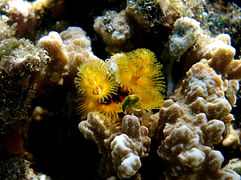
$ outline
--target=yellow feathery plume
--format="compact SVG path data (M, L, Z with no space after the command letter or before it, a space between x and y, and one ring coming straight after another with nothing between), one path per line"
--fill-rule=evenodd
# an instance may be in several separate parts
M78 71L77 76L74 81L79 92L79 96L77 99L78 104L77 111L79 113L85 118L88 112L98 112L106 116L112 117L117 117L118 112L122 111L119 103L115 103L108 99L117 94L118 86L119 86L117 82L113 73L111 73L108 67L108 64L103 61L101 61L98 63L91 61L85 62L87 63L82 64L78 67Z
M75 79L75 83L79 93L79 97L77 99L78 103L77 111L85 117L88 112L96 112L104 115L110 124L117 125L119 121L118 113L131 109L132 113L137 109L143 109L150 110L159 108L162 106L164 99L165 85L163 75L161 71L162 65L157 60L153 52L146 49L139 49L126 53L114 54L108 62L101 61L98 63L91 61L81 64L78 68L77 76ZM121 102L124 97L127 97L122 104ZM137 98L138 102L135 101Z
M121 112L121 107L120 103L111 103L113 102L107 103L103 103L96 101L96 99L87 95L88 96L80 95L80 97L76 99L78 103L77 112L82 113L83 113L82 116L84 119L88 113L89 112L97 112L113 119L115 119L118 117L118 113Z
M80 94L85 94L85 96L88 96L97 101L102 102L111 97L112 97L112 95L117 93L118 85L113 74L110 71L107 64L103 60L98 63L97 63L93 61L89 61L83 64L82 64L78 67L78 71L77 76L75 79L75 83L78 89Z
M162 105L164 101L165 96L155 89L140 90L140 89L132 93L137 94L141 97L141 100L139 106L140 109L145 109L149 111L151 111L153 109L159 109Z
M96 106L96 111L103 114L108 117L111 117L113 119L117 119L118 117L118 113L121 112L121 104L119 103L108 103L110 104L97 103Z
M163 75L161 70L162 66L157 60L154 53L147 49L139 49L126 53L119 53L112 56L111 60L116 63L116 76L120 83L120 86L129 91L129 94L137 94L141 97L140 106L139 108L150 110L152 109L159 108L162 106L164 99L163 93L165 92L165 83Z
M154 53L147 49L139 49L126 53L122 53L114 55L110 58L112 59L116 62L117 66L117 78L119 79L121 86L123 86L129 90L131 89L150 88L154 88L159 90L163 92L165 91L165 87L163 75L161 71L162 65L158 62L157 61L155 56Z
M89 97L85 96L82 94L80 94L78 98L76 100L78 104L77 109L76 107L77 113L82 114L83 118L85 118L85 117L88 113L89 112L95 112L96 110L96 103L97 103L96 99L92 98L94 97Z

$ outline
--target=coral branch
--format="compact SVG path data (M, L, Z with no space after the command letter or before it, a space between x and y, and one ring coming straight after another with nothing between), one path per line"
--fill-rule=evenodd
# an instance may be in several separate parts
M232 97L226 99L225 94L228 84L229 84L225 74L229 74L229 64L236 62L241 63L241 61L233 60L235 50L230 45L226 44L222 41L218 43L215 41L204 48L203 57L207 58L193 65L186 74L186 78L182 82L181 86L176 90L173 96L164 102L163 107L160 111L160 122L162 123L161 127L163 127L163 140L158 150L158 154L163 160L167 161L169 168L165 174L167 178L172 178L177 177L180 179L194 179L204 177L207 179L213 179L226 178L239 179L239 177L234 171L226 169L220 169L224 158L220 152L212 149L211 147L215 144L219 143L222 139L222 135L225 130L225 125L229 124L233 119L233 117L230 113L233 104L235 103ZM235 90L231 90L231 94L236 92ZM237 83L233 79L231 83ZM235 73L240 72L237 69Z
M105 117L94 113L89 113L86 121L82 121L79 125L79 128L86 138L94 141L97 143L100 153L104 155L104 159L107 171L108 169L109 176L117 174L120 179L129 178L135 175L141 166L141 158L146 157L148 153L150 145L150 138L146 135L148 135L148 130L145 126L141 126L139 118L133 115L127 115L123 118L121 126L116 126L115 128L111 128L106 122Z

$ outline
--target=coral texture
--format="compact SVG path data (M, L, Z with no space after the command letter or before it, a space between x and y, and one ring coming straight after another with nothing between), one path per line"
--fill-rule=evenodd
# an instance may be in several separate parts
M133 115L126 115L123 119L121 125L113 128L109 125L105 119L106 117L93 113L89 113L87 120L83 121L79 124L79 128L86 138L95 141L98 146L100 153L104 155L105 164L110 177L112 175L117 175L120 179L129 178L134 176L141 166L141 158L146 157L148 153L150 145L150 138L146 135L148 135L148 129L140 124L139 118Z
M131 35L131 29L129 25L128 24L126 15L124 10L119 13L118 13L114 11L108 11L102 16L96 18L94 24L94 29L103 39L103 40L107 46L106 49L107 52L112 52L120 49L120 47L124 47L127 46L128 40L130 39Z
M229 162L225 167L226 168L232 169L240 175L241 175L241 162L239 158L234 158L233 160L232 158Z
M160 134L158 133L160 128L159 116L159 112L158 112L154 114L152 112L148 112L145 110L141 109L140 111L136 111L135 114L140 120L142 125L148 128L149 133L148 134L149 137L153 139L156 138Z
M51 62L45 70L42 78L43 84L51 84L64 85L64 78L67 81L75 76L77 72L77 66L85 62L90 60L95 61L99 61L99 58L93 55L91 48L91 44L89 39L86 34L81 28L77 27L70 27L66 30L59 34L56 32L50 32L48 36L42 37L39 41L39 46L46 50L51 58Z
M222 142L222 145L226 147L232 147L232 149L234 149L241 148L240 137L240 129L233 129L233 128L232 124L228 124L227 126L226 124L226 133L224 138Z
M40 39L38 44L39 46L47 51L51 59L51 63L46 69L43 75L44 76L45 74L46 78L44 79L44 83L46 83L49 81L56 84L63 85L63 75L66 71L64 70L64 66L67 62L67 54L64 50L64 48L62 40L60 36L57 32L50 32L48 36L45 36Z
M195 179L203 177L210 179L228 178L239 179L239 176L231 170L227 169L220 169L224 158L220 152L212 149L212 145L219 143L222 139L222 134L225 129L225 124L229 124L234 118L230 113L233 102L229 103L229 99L224 96L227 89L228 81L226 78L236 78L240 79L239 66L241 61L233 60L235 52L231 46L221 41L215 41L205 46L202 56L204 59L192 66L186 74L186 78L182 82L180 88L176 89L174 95L169 99L165 101L163 107L160 112L160 119L163 129L163 140L158 150L158 154L163 160L167 161L169 168L165 174L167 178L172 178L177 177L180 179ZM231 69L234 63L237 68ZM233 74L239 74L236 76Z
M67 55L67 62L64 68L67 72L65 73L72 78L71 79L75 76L77 72L77 68L76 67L85 62L91 60L97 63L101 60L100 59L94 55L92 51L90 38L87 36L85 31L79 27L69 27L68 29L60 33L60 36L63 42L63 44L65 51Z
M157 27L162 23L163 13L159 4L158 1L154 0L147 1L143 0L127 0L127 4L126 11L127 15L132 17L132 18L136 20L136 21L140 26L150 32L151 28Z

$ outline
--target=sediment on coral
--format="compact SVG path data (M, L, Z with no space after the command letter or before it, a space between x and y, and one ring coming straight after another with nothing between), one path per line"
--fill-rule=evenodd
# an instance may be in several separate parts
M173 26L173 31L169 41L168 40L167 46L162 53L161 60L165 63L166 67L165 72L167 79L168 84L167 87L167 97L169 97L172 93L173 95L174 85L172 74L173 65L175 62L180 61L181 57L187 50L196 45L200 40L200 36L203 36L201 26L200 28L200 23L194 19L189 17L182 17L178 19L177 19Z

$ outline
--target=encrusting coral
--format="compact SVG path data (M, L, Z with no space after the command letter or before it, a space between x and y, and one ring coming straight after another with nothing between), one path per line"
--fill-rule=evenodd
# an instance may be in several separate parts
M160 122L163 129L163 138L158 150L158 154L163 160L167 162L169 168L165 173L166 178L195 179L204 177L210 179L230 178L235 179L241 178L235 172L229 169L221 169L221 164L225 159L219 151L212 149L213 145L218 143L223 139L222 135L225 130L225 126L228 126L234 118L230 113L234 102L225 97L229 81L234 82L241 78L239 71L240 67L241 61L233 59L235 54L235 49L229 45L230 39L226 36L223 38L219 37L215 40L199 49L201 61L193 65L186 74L186 76L181 85L169 99L165 101L160 111ZM235 63L235 68L233 67Z
M104 16L97 17L95 20L94 25L93 27L96 32L103 37L103 40L107 46L105 51L110 52L117 51L120 49L129 49L133 46L128 46L129 41L132 33L130 26L128 24L126 15L124 10L119 13L118 13L114 11L109 11L105 12Z
M191 17L203 22L203 17L205 17L204 7L205 1L203 0L194 1L190 0L183 1L169 0L127 0L125 9L118 12L112 11L108 11L102 16L97 17L93 26L95 30L102 38L106 46L105 50L109 53L117 52L126 51L139 47L140 43L145 39L145 32L153 35L159 38L162 36L163 32L167 31L172 28L174 23L178 18L183 17ZM159 43L158 41L155 43Z
M238 3L234 1L234 2L231 1L227 3L225 3L221 1L215 1L210 3L207 3L206 8L208 13L207 22L209 23L204 23L203 25L210 30L212 34L216 36L223 33L229 34L232 38L231 40L232 42L232 46L236 48L238 48L238 44L240 43L241 37L241 28L240 24L241 18L241 8L237 5ZM237 54L240 55L240 53L237 49ZM226 28L228 27L233 27L231 28Z
M230 178L235 179L239 179L239 175L230 169L225 168L221 168L224 158L220 151L212 149L214 145L219 143L224 139L227 143L231 130L230 131L231 123L234 119L230 112L236 101L235 93L238 91L238 83L237 79L241 79L240 70L240 61L234 60L235 50L230 44L230 37L227 35L220 35L215 38L211 38L203 34L198 22L190 18L179 18L174 25L173 37L170 40L169 52L173 57L177 58L183 55L190 48L189 54L196 54L191 58L198 58L191 63L198 62L191 66L179 88L176 89L174 95L164 102L164 104L159 113L160 118L158 122L158 114L153 114L140 110L135 113L139 118L140 123L151 132L149 136L154 138L158 138L156 132L160 131L161 144L158 149L158 154L168 167L164 174L165 178L194 179L198 179L204 177L210 179ZM161 81L160 67L149 52L143 49L139 49L128 53L120 53L112 55L109 61L110 67L116 74L116 78L122 90L133 96L132 101L136 93L140 97L133 103L138 103L140 109L145 109L149 110L155 107L155 105L150 108L146 106L139 105L139 102L147 105L148 103L141 92L145 87L153 87L149 89L160 90L164 87ZM111 123L111 121L105 121L109 118L104 116L100 127L100 121L91 119L89 115L87 120L80 123L79 127L81 132L87 137L95 141L98 145L101 154L105 145L99 143L95 136L97 130L101 127L102 134L109 133L111 125L106 126L106 123ZM115 136L108 135L105 142L114 150L116 144L124 142L128 145L129 139L121 133L125 117L114 127L119 134ZM112 164L119 178L128 178L132 176L132 173L127 176L120 170L124 167ZM96 123L96 129L89 125L90 119L92 124ZM132 168L124 171L127 172L136 172ZM138 161L138 157L135 156L131 162ZM126 148L126 154L129 154L130 148ZM128 106L124 103L123 112ZM120 164L120 162L113 160L112 163ZM182 41L186 42L184 48L180 43L184 42ZM191 31L192 36L186 35ZM110 164L110 160L106 160L107 164ZM154 100L150 95L148 99ZM162 103L158 102L159 106L160 108ZM110 155L104 153L104 157ZM130 100L131 96L127 96ZM138 166L138 162L134 167ZM123 163L123 165L130 163Z
M136 20L137 23L143 28L148 31L149 31L154 28L157 28L162 22L163 15L164 15L160 5L158 1L154 0L147 0L149 1L143 0L127 0L126 13L129 16Z
M28 109L33 98L35 93L35 79L38 75L47 65L50 59L47 55L45 51L38 47L35 47L29 40L23 39L18 40L13 38L9 38L11 39L2 40L0 44L0 95L1 93L0 102L1 106L0 107L0 135L6 135L10 131L14 129L21 124L25 122L28 117Z
M87 120L80 122L79 127L80 130L86 138L94 141L98 145L99 151L103 155L106 171L107 171L105 176L108 177L113 176L111 175L117 176L121 179L128 178L134 176L141 166L141 161L140 159L147 156L150 146L150 138L146 135L148 135L148 129L140 124L139 118L133 115L128 115L124 116L121 124L113 128L105 119L106 117L100 114L93 113L89 113Z
M157 1L160 5L164 15L163 21L169 26L173 24L176 20L177 19L181 17L190 17L195 19L199 21L199 22L203 22L205 18L205 15L204 6L206 3L206 1L204 0L199 0L195 1L189 0L182 0L178 1L174 0L157 0Z

